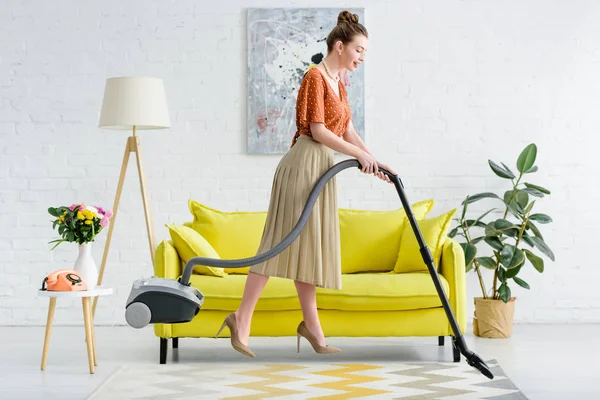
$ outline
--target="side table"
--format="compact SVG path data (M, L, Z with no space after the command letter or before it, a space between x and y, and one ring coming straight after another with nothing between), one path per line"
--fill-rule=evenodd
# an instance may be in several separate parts
M97 365L94 325L90 299L97 296L103 296L113 294L113 288L98 286L92 290L67 292L68 291L56 291L38 290L38 295L42 297L49 297L49 306L46 326L41 365L41 369L45 370L51 331L56 303L56 298L82 298L82 303L88 358L89 370L92 375L95 371L94 366Z

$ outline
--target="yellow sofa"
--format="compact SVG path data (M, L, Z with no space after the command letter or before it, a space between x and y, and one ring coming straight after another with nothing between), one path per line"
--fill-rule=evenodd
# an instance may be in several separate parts
M378 211L339 208L342 273L342 290L317 288L317 300L320 320L326 336L362 337L439 336L438 345L444 345L444 337L454 335L430 275L421 257L413 231L402 209ZM229 259L236 259L254 256L261 238L266 212L223 212L191 200L189 206L194 220L180 226L167 225L171 238L160 243L155 253L154 276L178 280L185 262L193 256ZM154 332L160 339L160 363L165 363L168 339L173 339L173 347L177 349L179 337L214 337L226 316L239 307L248 269L225 269L197 266L192 275L191 284L199 289L206 298L201 310L191 322L175 324L154 324ZM447 235L455 209L434 217L428 216L434 204L433 200L425 200L413 204L411 208L433 257L439 276L460 329L464 333L466 325L466 295L464 254L459 244ZM293 280L271 277L268 282L257 304L251 325L251 336L295 336L298 323L303 319ZM460 361L460 354L454 346L454 361ZM219 337L228 337L229 331L226 327Z

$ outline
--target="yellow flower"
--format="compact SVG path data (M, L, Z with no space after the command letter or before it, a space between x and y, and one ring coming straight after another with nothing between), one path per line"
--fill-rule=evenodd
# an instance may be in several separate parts
M92 224L92 220L89 220L89 219L85 221L86 226L87 225L91 225Z
M80 211L78 211L77 214L77 219L81 219L79 220L85 219L85 218L84 214Z
M91 220L97 217L96 213L95 213L87 209L83 211L84 215L86 219Z

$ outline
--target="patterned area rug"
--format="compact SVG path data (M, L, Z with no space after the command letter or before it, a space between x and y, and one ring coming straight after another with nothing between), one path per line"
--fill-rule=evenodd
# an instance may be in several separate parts
M243 364L172 364L132 365L121 367L89 397L94 400L131 399L336 399L402 399L407 400L448 399L485 399L502 400L527 398L506 375L495 360L486 361L495 377L490 380L463 362L457 363L355 363Z

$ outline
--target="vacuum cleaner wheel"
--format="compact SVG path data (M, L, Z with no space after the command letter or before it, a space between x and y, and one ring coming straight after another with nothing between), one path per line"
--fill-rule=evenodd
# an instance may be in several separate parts
M150 323L152 315L150 309L146 304L139 302L135 302L131 304L126 308L125 318L128 324L136 329L140 329L146 326Z

